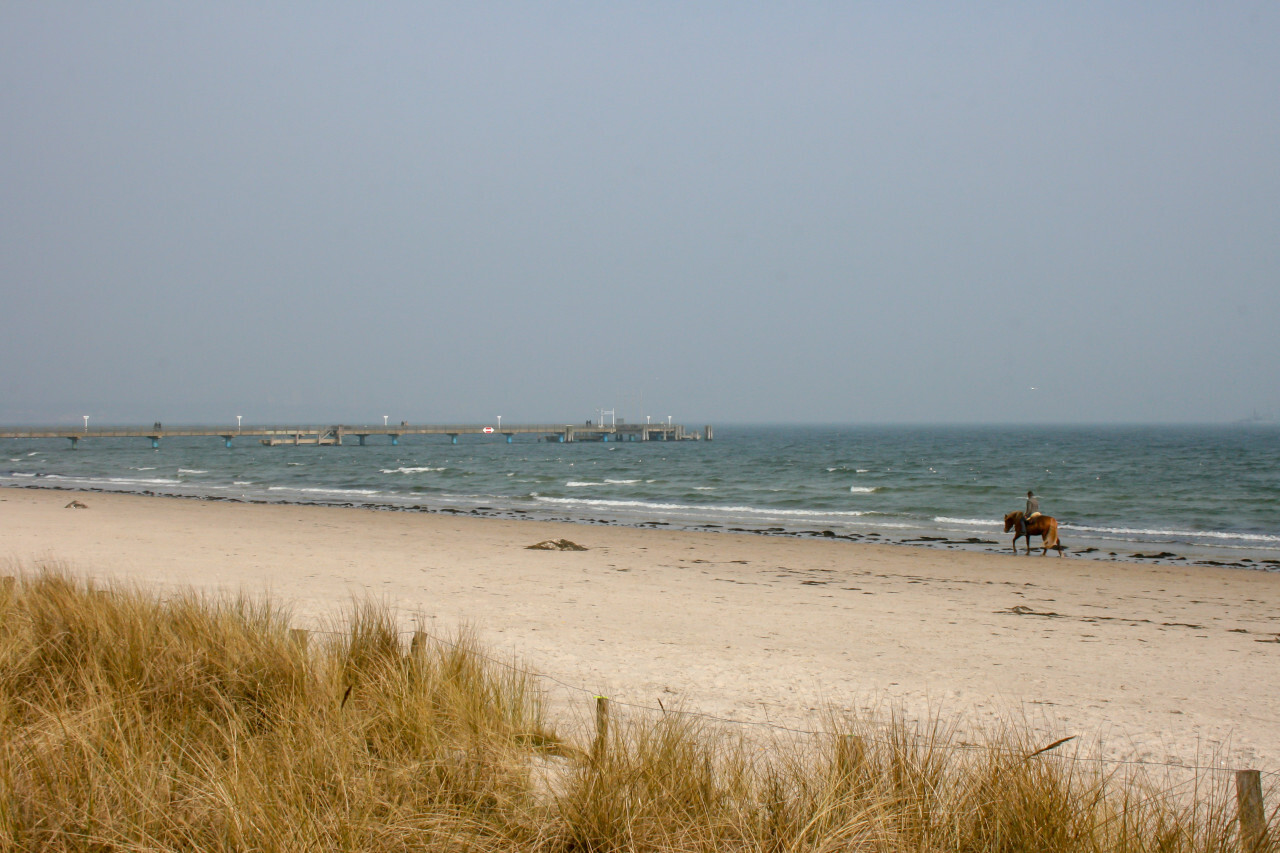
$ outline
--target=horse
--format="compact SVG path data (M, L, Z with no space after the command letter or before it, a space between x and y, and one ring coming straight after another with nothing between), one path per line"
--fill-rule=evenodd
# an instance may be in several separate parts
M1017 553L1017 539L1026 537L1027 555L1031 553L1030 537L1034 535L1041 536L1043 545L1042 556L1046 555L1050 547L1056 549L1060 556L1064 556L1065 548L1060 542L1058 536L1058 525L1055 518L1043 515L1036 515L1027 520L1023 511L1016 511L1004 515L1004 532L1016 531L1012 543L1013 551Z

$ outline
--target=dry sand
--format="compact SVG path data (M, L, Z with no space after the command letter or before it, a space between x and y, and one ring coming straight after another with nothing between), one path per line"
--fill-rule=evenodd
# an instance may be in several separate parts
M1047 738L1073 734L1108 757L1280 771L1280 574L1204 567L1150 566L1033 556L999 555L774 537L497 520L450 515L9 489L0 490L0 556L9 561L6 574L53 562L90 577L134 581L160 590L181 587L267 594L292 606L297 626L318 628L362 597L396 605L410 629L416 612L436 635L470 625L490 650L586 692L547 682L553 702L587 711L594 691L634 705L679 707L730 719L809 729L821 727L823 708L860 713L897 708L911 718L933 712L965 720L959 737L990 722L1024 720ZM590 549L583 552L534 551L526 545L565 537ZM88 508L66 508L74 498Z

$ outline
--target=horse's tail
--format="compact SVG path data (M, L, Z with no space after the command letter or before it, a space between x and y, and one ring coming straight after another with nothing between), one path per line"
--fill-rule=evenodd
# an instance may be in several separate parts
M1055 518L1049 517L1047 520L1047 530L1043 537L1043 542L1046 553L1048 548L1055 548L1061 553L1061 545L1058 535L1058 525Z

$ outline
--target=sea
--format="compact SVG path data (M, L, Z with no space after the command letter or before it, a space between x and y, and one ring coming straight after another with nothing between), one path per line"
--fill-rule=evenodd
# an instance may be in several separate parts
M1280 425L1252 424L1214 426L715 426L714 440L554 443L517 435L511 444L501 436L403 436L397 446L381 435L339 446L266 446L246 436L227 448L219 437L165 437L157 450L144 438L86 437L74 450L66 439L0 439L0 486L131 493L236 502L312 504L776 536L825 538L977 551L1010 551L1012 535L1003 532L1003 514L1023 507L1028 489L1039 495L1041 511L1057 518L1069 558L1217 565L1280 571Z

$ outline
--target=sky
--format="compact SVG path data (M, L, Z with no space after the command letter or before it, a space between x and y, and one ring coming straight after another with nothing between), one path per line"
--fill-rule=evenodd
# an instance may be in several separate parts
M912 2L36 3L0 1L0 424L217 423L350 423L581 422L611 408L618 419L710 423L1183 423L1280 416L1280 5L1269 2Z

